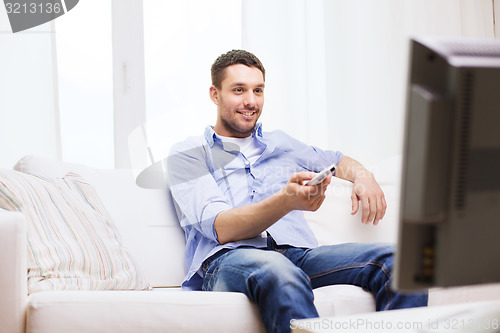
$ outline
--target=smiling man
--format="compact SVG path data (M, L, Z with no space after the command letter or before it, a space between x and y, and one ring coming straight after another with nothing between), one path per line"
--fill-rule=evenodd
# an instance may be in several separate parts
M231 66L221 73L215 74L213 78L213 84L210 88L210 96L212 100L218 107L217 121L213 130L218 134L227 137L245 138L251 135L260 116L264 102L264 81L263 72L259 69L255 67L251 67L241 64L236 64Z
M345 244L318 247L317 242L304 217L303 211L316 211L323 203L331 175L317 185L305 185L315 174L331 164L336 164L335 176L353 182L352 201L352 215L362 208L361 222L377 224L384 216L386 208L384 195L372 174L359 163L337 151L323 150L309 146L280 131L264 132L258 120L262 112L264 103L265 71L259 59L247 51L234 50L220 56L212 66L212 83L209 96L218 108L215 126L208 126L203 136L189 138L173 147L168 164L168 177L178 216L186 237L185 261L188 272L182 286L187 289L202 289L208 291L230 291L243 293L257 304L267 332L290 332L290 319L318 317L313 301L313 288L336 284L352 284L374 292L377 310L422 306L427 305L427 294L402 295L391 291L390 284L394 247L380 244Z

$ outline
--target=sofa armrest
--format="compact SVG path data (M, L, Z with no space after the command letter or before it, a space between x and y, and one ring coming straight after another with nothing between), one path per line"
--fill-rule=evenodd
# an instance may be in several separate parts
M0 274L0 333L23 333L25 329L25 312L27 296L27 279L26 256L27 239L26 234L26 223L24 215L19 212L11 212L0 209L0 266L2 271Z

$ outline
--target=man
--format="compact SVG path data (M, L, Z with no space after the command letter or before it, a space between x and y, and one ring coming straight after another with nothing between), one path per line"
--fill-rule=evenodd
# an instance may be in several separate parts
M325 191L331 180L331 175L318 185L305 185L315 174L334 162L337 166L334 176L353 181L352 202L352 215L362 208L361 222L377 224L385 215L386 205L383 193L373 176L361 164L339 152L321 150L298 141L280 131L264 132L258 122L264 103L265 71L259 59L247 51L234 50L220 56L212 66L212 83L210 97L217 107L217 119L214 127L207 127L204 136L190 138L174 146L168 162L170 187L182 228L186 236L186 248L185 259L188 272L183 283L183 288L242 292L258 305L263 322L268 332L290 332L290 320L319 316L313 304L313 288L335 284L353 284L372 291L376 298L377 310L427 305L427 294L405 296L393 292L390 288L393 246L373 244L347 244L317 247L317 242L304 217L303 211L316 211L325 199Z

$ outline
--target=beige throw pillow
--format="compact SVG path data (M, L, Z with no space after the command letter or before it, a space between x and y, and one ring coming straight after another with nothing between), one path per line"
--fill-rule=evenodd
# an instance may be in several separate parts
M143 277L138 267L122 245L117 228L91 185L77 175L69 174L60 179L52 179L26 174L11 170L0 169L0 208L24 212L28 223L28 247L27 251L28 279L28 289L30 293L51 290L137 290L150 289L150 285Z

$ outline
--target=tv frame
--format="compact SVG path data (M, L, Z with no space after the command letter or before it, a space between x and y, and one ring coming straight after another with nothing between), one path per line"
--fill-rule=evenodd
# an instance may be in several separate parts
M453 286L500 282L500 40L456 37L418 37L410 40L410 56L401 188L401 199L397 249L395 261L393 287L400 291L413 291L438 286Z

